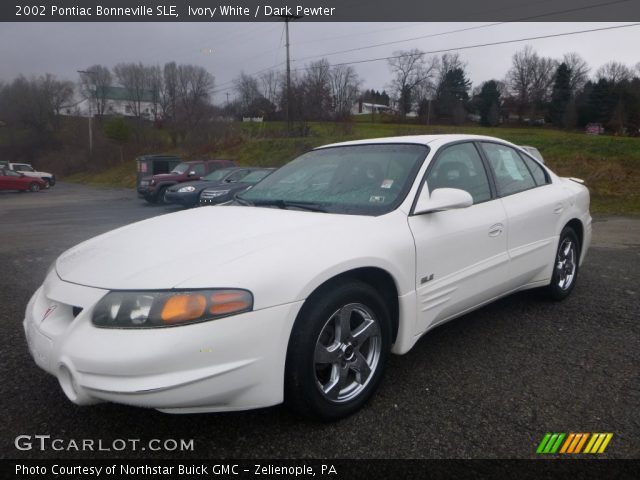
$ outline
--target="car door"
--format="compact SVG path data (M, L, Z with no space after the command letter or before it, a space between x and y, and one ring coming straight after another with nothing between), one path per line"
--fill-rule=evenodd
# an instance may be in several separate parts
M550 177L537 162L508 145L492 142L481 142L481 147L486 156L494 178L498 195L501 199L508 218L508 250L510 259L509 274L511 288L517 288L523 285L545 280L550 277L557 244L557 234L562 211L568 207L565 193L550 181Z
M6 174L6 170L2 169L0 169L0 188L5 189L11 189L15 187L11 186L11 181L10 177Z
M4 170L4 175L1 177L2 187L6 189L25 189L25 185L26 183L23 179L22 175L16 172L9 170Z
M430 192L438 188L459 188L470 193L474 201L471 207L409 216L408 222L414 238L416 250L416 285L418 306L417 335L430 327L496 297L503 292L508 263L506 229L506 214L500 200L496 198L487 173L487 168L473 142L462 142L441 148L427 170L426 182L421 188L428 188Z

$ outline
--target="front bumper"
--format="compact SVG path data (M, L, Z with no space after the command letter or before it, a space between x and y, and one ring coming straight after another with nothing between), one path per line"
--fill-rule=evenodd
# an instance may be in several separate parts
M291 303L203 323L167 328L130 330L97 328L90 321L93 306L108 291L68 283L61 280L53 272L31 299L26 310L24 326L30 351L38 366L57 377L64 392L72 402L83 405L106 401L151 408L173 413L238 410L271 406L282 402L286 352L291 329L302 302Z
M199 193L201 192L197 191L182 193L167 191L165 194L165 200L170 203L176 204L189 207L197 205L199 200Z
M139 198L143 198L146 200L151 200L155 199L156 194L155 190L151 187L147 187L143 188L139 187L137 190L138 196Z

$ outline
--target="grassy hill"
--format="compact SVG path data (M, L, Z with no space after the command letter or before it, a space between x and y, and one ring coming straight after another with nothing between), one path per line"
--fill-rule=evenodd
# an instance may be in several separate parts
M234 130L234 134L208 149L210 157L235 159L242 165L281 166L307 150L328 143L359 139L391 136L423 134L463 133L495 136L518 144L536 146L544 156L547 164L559 175L583 178L592 193L592 212L599 213L640 215L640 138L596 136L537 127L522 128L463 126L423 126L411 124L373 123L365 119L348 123L310 122L304 136L287 137L282 134L284 124L277 122L258 124L240 124ZM120 186L133 187L135 182L135 166L132 161L97 174L77 174L64 180L104 186Z

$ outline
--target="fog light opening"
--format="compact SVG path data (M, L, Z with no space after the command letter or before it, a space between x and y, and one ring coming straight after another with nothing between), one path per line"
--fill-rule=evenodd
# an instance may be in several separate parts
M69 400L78 405L89 405L98 403L100 401L88 395L77 382L75 377L69 368L65 365L61 365L59 369L58 378L61 388Z

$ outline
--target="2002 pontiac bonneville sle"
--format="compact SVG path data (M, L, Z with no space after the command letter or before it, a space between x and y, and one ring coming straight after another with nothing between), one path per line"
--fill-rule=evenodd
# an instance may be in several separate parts
M68 399L78 404L112 401L178 413L246 409L286 403L298 412L326 419L340 418L358 410L377 388L389 352L404 354L430 329L514 291L542 287L552 299L564 299L572 290L592 236L588 190L576 179L561 178L515 145L490 137L459 135L435 135L355 141L318 148L285 165L236 199L233 206L201 208L157 217L103 234L66 251L56 261L27 306L24 325L31 353L39 366L57 377ZM148 238L161 239L150 246Z

